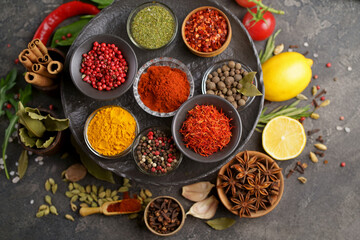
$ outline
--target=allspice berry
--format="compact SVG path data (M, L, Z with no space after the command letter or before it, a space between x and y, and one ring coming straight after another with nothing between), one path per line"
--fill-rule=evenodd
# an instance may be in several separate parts
M226 87L224 82L220 81L217 83L217 89L222 90Z

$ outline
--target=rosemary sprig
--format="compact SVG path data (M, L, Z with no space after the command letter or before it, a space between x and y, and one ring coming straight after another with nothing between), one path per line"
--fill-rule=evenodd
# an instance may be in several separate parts
M298 100L289 105L281 106L277 108L266 114L265 113L267 109L266 106L261 113L260 117L255 130L259 132L263 132L260 128L266 127L264 126L272 119L279 116L285 116L293 118L298 120L302 117L308 117L310 116L312 112L310 109L310 105L308 105L304 107L295 107L299 104L300 100Z
M262 49L259 53L259 58L261 63L263 63L267 61L267 60L273 56L273 54L275 47L275 39L277 35L281 32L281 29L279 29L276 33L270 36L268 40L264 52Z

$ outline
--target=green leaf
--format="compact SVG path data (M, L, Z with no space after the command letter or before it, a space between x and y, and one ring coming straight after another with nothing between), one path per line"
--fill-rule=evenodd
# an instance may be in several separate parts
M49 115L48 114L44 120L44 123L47 131L62 131L68 128L69 126L69 119L58 119L53 117Z
M46 129L43 123L39 120L34 119L30 118L24 107L20 101L18 105L18 110L16 114L19 118L19 123L21 123L27 130L33 134L38 137L42 137L44 134L46 130Z
M29 135L25 128L20 128L19 130L19 134L20 140L25 146L30 147L34 147L36 143L37 138L36 138L29 136Z
M79 155L82 163L86 168L88 172L96 178L100 180L106 181L114 184L115 182L112 172L104 169L102 168L86 155L83 151L77 144L74 138L72 136L71 138L71 142L74 147Z
M18 161L18 172L20 180L25 174L27 170L28 166L28 155L26 150L23 150Z
M230 218L222 217L224 218L219 218L207 221L205 222L214 229L217 230L223 230L228 228L232 226L236 221L234 219Z
M245 96L261 96L262 94L253 83L252 83L256 74L256 72L250 72L242 78L239 82L242 86L243 87L239 90L237 90Z
M279 29L276 33L270 36L268 40L264 51L262 55L260 56L259 56L261 64L262 63L263 63L267 61L267 60L273 56L273 52L275 48L275 39L277 35L281 32L281 29Z
M9 124L5 131L4 140L2 144L2 156L4 163L4 168L7 179L9 179L9 176L6 165L6 161L5 156L8 144L8 140L12 134L15 130L15 125L18 121L18 116L14 115L13 114L10 120Z
M108 6L113 3L114 0L89 0L92 2L96 3L100 5L99 7L100 9L100 6L104 6L104 7Z
M4 109L3 111L4 105L12 96L9 94L7 94L8 91L14 87L16 83L17 71L16 69L12 69L7 75L5 78L1 78L0 83L0 116L4 115L5 113Z
M95 17L95 15L84 15L80 16L80 19L91 19Z
M45 141L42 139L37 139L36 142L36 147L39 148L46 148L50 146L54 141L55 137L50 137L49 139Z
M66 26L60 28L56 30L51 43L51 47L62 46L70 46L76 38L83 28L91 19L92 18L84 18L77 21ZM61 36L66 36L69 32L72 36L70 38L66 38L64 41ZM55 41L58 40L58 42Z
M27 104L30 100L31 99L32 89L31 84L27 84L25 88L24 89L20 89L19 92L19 99L23 104Z

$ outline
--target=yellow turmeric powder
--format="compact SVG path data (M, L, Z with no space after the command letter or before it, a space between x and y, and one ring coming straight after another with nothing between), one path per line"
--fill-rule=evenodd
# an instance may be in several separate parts
M135 137L136 129L136 122L133 116L127 111L120 107L116 106L111 106L98 111L90 122L87 130L87 134L88 140L93 149L97 151L99 154L107 156L113 156L118 154L122 152L128 148L133 142Z

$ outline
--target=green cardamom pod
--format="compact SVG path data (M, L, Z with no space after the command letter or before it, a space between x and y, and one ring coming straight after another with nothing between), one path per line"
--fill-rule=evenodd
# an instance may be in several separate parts
M128 178L124 178L123 181L123 185L125 185L129 184L129 180L130 181Z
M79 197L87 197L87 194L85 193L79 193L79 195L78 193Z
M141 202L139 203L143 204L143 199L139 196L137 196L137 199Z
M91 186L89 185L87 185L85 189L87 193L89 193L90 195L91 191Z
M54 185L55 183L54 179L53 178L49 178L48 180L51 185Z
M330 100L328 99L324 101L318 106L320 107L324 107L330 104Z
M114 196L112 199L115 201L119 200L119 196Z
M109 198L111 195L111 190L110 189L106 189L105 193L107 194L105 194L106 198Z
M152 198L148 198L144 200L144 204L147 205L153 200Z
M42 204L41 206L40 204L38 211L42 211L46 209L47 207L48 209L48 205Z
M103 198L107 195L106 194L105 192L101 192L101 194L100 192L98 196L100 197L98 198Z
M130 219L135 219L139 216L138 215L137 213L132 213L134 214L131 214L127 217Z
M73 184L74 188L79 190L81 187L81 185L75 182Z
M308 100L308 99L305 95L301 94L299 94L295 97L299 100Z
M95 193L92 192L90 195L94 200L95 201L99 200L98 199Z
M319 143L317 143L313 145L318 149L323 151L327 150L327 146L323 144Z
M312 95L315 96L317 92L317 88L318 87L314 86L312 88Z
M91 207L98 207L97 203L96 202L92 202L91 205Z
M65 218L71 221L75 221L73 217L71 215L67 214L66 213Z
M113 202L113 199L109 197L107 198L106 199L106 200L111 202L112 200Z
M85 202L86 203L89 205L91 205L93 203L91 202L90 201L86 199Z
M91 188L92 188L92 192L95 194L97 194L97 190L98 190L96 186L94 185L92 185Z
M51 189L53 194L55 194L58 188L58 186L59 185L56 184L52 185Z
M50 205L50 212L55 215L58 215L56 207L52 205L51 207Z
M65 191L65 195L69 198L72 198L74 195L72 192L68 191L66 193Z
M44 215L44 211L40 211L36 213L36 217L39 218L43 217Z
M125 192L129 191L128 187L122 186L124 187L120 187L118 190L118 192L122 193Z
M102 186L100 186L98 193L99 194L102 192L104 192L104 187Z
M79 192L85 193L86 192L84 187L82 186L80 186L79 190L81 191Z
M112 197L116 196L118 192L115 190L113 192L112 190L110 197Z
M71 202L76 202L77 201L79 196L78 195L75 195L71 198L70 202L73 203Z
M50 212L49 206L47 206L47 208L42 211L44 211L44 215L48 215Z
M45 189L46 191L50 191L51 187L51 185L49 181L47 180L45 183Z
M316 163L317 161L318 163L318 159L316 155L314 155L316 154L310 151L309 156L312 162Z
M79 201L83 202L86 201L87 197L86 199L86 196L82 197L80 197Z
M146 199L147 197L143 189L141 189L140 194L139 194L142 199Z
M147 189L146 188L144 192L146 196L150 198L151 196L152 198L152 194L150 190Z
M68 188L69 191L71 191L75 188L74 187L73 183L69 183Z
M315 119L315 120L320 118L320 115L316 113L311 113L310 117L313 119Z
M92 197L89 195L87 197L88 201L93 202L94 201Z
M51 198L49 195L46 195L45 198L45 202L49 204L50 205L52 205Z
M100 207L101 206L102 206L104 202L103 201L102 199L98 199L98 201L97 201Z
M70 206L73 212L74 210L74 213L77 209L77 206L72 202L70 202Z
M81 207L90 207L85 203L81 203L80 206Z
M71 193L76 194L80 194L80 190L76 189L75 189L71 191Z

